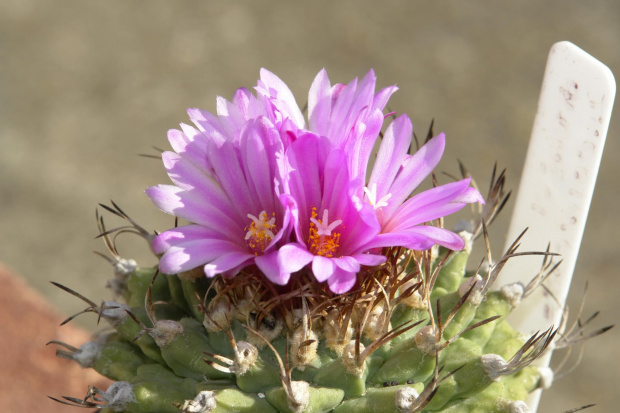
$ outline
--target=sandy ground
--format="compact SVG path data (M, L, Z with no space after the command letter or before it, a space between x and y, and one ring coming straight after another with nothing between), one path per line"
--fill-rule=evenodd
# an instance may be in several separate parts
M302 105L313 76L325 66L333 82L346 82L374 67L381 87L397 83L401 90L390 100L390 109L410 114L419 134L423 135L434 117L436 131L445 131L449 142L440 169L457 174L456 158L461 159L481 182L487 182L494 161L508 170L508 185L517 188L548 50L558 40L571 40L619 73L620 3L616 1L436 2L373 1L255 2L126 1L2 0L0 8L0 260L21 274L65 314L81 310L82 304L51 286L49 280L61 282L96 300L109 295L102 288L111 268L91 251L104 249L97 239L94 212L97 203L113 199L148 229L162 230L172 225L172 220L155 209L142 192L149 185L168 182L159 161L138 157L138 153L155 153L151 146L167 148L166 131L187 120L185 107L215 108L215 95L230 97L238 86L253 87L260 67L270 68L288 83ZM586 280L591 280L586 313L601 310L601 325L618 322L620 282L613 259L618 257L617 177L620 172L619 116L614 116L576 272L570 304L576 308ZM582 364L568 377L560 381L543 397L541 412L559 412L590 402L599 404L590 412L616 412L620 331L614 329L604 337L588 343ZM139 239L129 237L118 240L121 252L145 265L154 263ZM511 207L491 232L498 250L501 246ZM92 327L94 320L85 316L77 322Z

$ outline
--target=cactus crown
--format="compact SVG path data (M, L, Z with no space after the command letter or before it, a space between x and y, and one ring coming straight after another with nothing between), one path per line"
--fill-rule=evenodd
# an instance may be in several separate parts
M93 368L116 382L105 391L92 387L84 399L65 397L60 403L126 413L167 412L410 412L528 411L523 402L531 391L548 386L552 375L531 365L550 345L570 346L575 340L565 334L559 341L554 327L525 338L506 323L506 316L557 268L551 252L518 252L519 237L497 262L492 257L487 228L510 197L504 190L504 173L493 170L488 196L484 200L462 166L463 179L408 197L439 160L446 140L442 133L434 137L431 124L425 145L414 155L407 154L412 137L411 121L403 114L381 133L384 105L395 87L374 93L375 80L372 71L358 83L330 86L325 71L320 72L310 90L308 128L287 86L273 74L262 70L256 96L241 88L231 102L219 101L217 116L198 110L188 111L197 129L186 126L168 135L175 152L161 155L174 185L150 187L146 193L160 209L191 222L153 236L114 204L102 208L129 223L109 231L97 212L99 230L109 254L100 254L114 266L114 278L108 284L116 299L98 304L67 287L54 284L89 304L80 314L92 312L108 322L116 332L79 348L56 341L58 355ZM492 288L507 260L525 254L543 256L542 270L530 284ZM159 259L157 268L144 268L120 256L115 244L117 234L130 232L145 239ZM443 229L443 217L458 210L471 203L474 217L461 224L457 233ZM487 256L474 272L466 270L473 240L483 236ZM374 166L369 168L370 149L381 136Z

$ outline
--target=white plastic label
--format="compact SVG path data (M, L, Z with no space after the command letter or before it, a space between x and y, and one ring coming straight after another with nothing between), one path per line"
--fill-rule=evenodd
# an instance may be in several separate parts
M548 329L551 325L558 326L570 284L583 234L606 137L616 90L614 77L607 67L570 42L559 42L552 47L548 59L526 161L506 241L508 247L526 227L530 227L521 241L520 251L544 251L550 242L550 251L561 253L562 264L545 283L552 295L539 288L510 315L509 320L520 332L527 334ZM519 281L526 285L541 267L542 258L538 257L520 257L510 260L499 277L496 286ZM537 390L528 401L532 411L536 411L540 394ZM550 358L550 352L537 361L537 365L548 366Z

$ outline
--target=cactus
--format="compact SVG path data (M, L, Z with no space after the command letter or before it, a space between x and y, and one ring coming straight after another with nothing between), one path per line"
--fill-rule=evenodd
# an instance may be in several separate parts
M73 360L115 381L106 391L92 386L85 398L64 397L61 403L116 412L368 412L527 412L524 401L530 392L549 385L549 371L530 364L551 345L568 347L579 335L559 337L554 327L525 338L509 325L505 317L555 269L550 251L518 253L518 239L498 261L492 260L486 228L509 198L504 189L504 174L494 175L485 201L467 178L408 197L439 160L444 144L443 134L433 138L432 126L426 143L414 156L407 154L411 140L411 126L407 116L400 116L381 134L382 109L395 87L375 93L372 71L361 82L331 87L324 70L317 77L310 91L308 128L287 87L275 75L263 70L255 96L242 88L231 102L218 101L218 116L194 109L188 112L197 127L168 133L175 152L161 155L175 186L150 187L146 194L163 210L191 223L154 235L142 228L114 203L101 207L130 224L109 231L97 212L100 235L110 253L104 256L114 267L115 277L107 283L116 297L99 305L66 286L55 284L89 305L82 313L95 313L115 330L78 348L55 340L58 356ZM543 255L542 272L527 286L517 284L491 289L506 261L522 253ZM132 232L146 239L160 262L155 268L139 267L134 261L121 258L113 240L120 232ZM474 216L456 233L442 229L440 218L473 203ZM487 246L486 265L467 271L473 240L482 236ZM368 183L364 184L372 147L380 135L381 141Z

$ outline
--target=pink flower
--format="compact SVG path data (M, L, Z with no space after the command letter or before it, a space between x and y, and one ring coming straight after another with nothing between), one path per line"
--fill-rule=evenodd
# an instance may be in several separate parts
M281 181L276 157L282 152L282 143L277 132L269 120L262 116L244 122L237 135L233 134L222 136L226 139L211 139L200 133L191 134L173 131L168 135L178 153L164 152L162 157L169 176L175 185L160 185L149 188L146 192L152 201L163 211L191 222L191 224L166 231L157 236L152 246L156 253L163 253L159 265L161 272L170 274L188 270L202 265L207 276L212 277L218 274L233 275L243 267L255 263L269 279L274 276L271 265L266 264L277 251L277 245L287 239L291 224L290 201L288 194L279 194L277 187ZM274 281L284 282L289 281L279 279Z
M383 255L370 254L364 246L378 234L380 228L374 212L370 205L357 206L352 195L360 182L350 180L348 168L342 166L347 164L347 153L341 149L334 146L326 139L307 132L289 146L285 154L286 160L292 171L284 183L285 192L290 194L295 204L294 232L296 241L281 247L278 254L278 263L284 278L309 264L316 279L320 282L327 281L331 290L336 293L347 292L356 283L356 275L360 270L360 265L374 266L386 261Z
M479 193L465 180L440 186L410 197L412 193L439 162L445 145L443 133L432 139L414 155L408 155L412 134L411 121L403 114L387 127L369 178L366 182L370 158L384 121L383 109L396 87L389 87L375 93L376 78L371 70L361 81L332 87L324 69L317 75L310 89L308 127L290 90L278 77L263 69L254 96L246 89L238 89L231 102L218 98L216 115L197 109L187 111L196 128L181 124L181 129L169 132L169 140L176 153L166 151L162 156L173 185L160 185L149 188L146 193L161 210L191 222L185 226L165 231L154 240L153 249L163 254L159 266L163 273L174 273L202 266L209 277L219 274L232 276L243 267L254 264L275 284L285 285L293 273L309 265L318 282L326 281L333 292L342 293L352 288L362 265L375 266L385 261L380 248L398 246L422 250L437 244L456 250L464 247L461 238L450 231L424 224L455 212L470 202L484 202Z
M469 187L469 178L437 187L409 198L412 193L437 165L445 147L445 134L440 134L432 139L412 156L408 154L412 139L413 128L410 119L405 115L401 115L388 126L383 137L367 184L357 188L354 196L360 204L370 204L375 210L381 229L379 234L365 246L369 249L378 247L401 246L417 250L425 250L437 244L456 250L463 248L463 240L452 232L444 229L422 224L449 215L463 208L467 203L478 202L484 203L483 197L473 188ZM379 135L383 119L382 110L395 87L384 89L378 93L374 93L375 77L371 70L359 84L355 80L344 87L339 85L331 87L324 69L316 77L310 90L309 107L310 127L326 133L326 137L336 145L342 147L349 155L348 169L352 177L365 180L371 151Z

